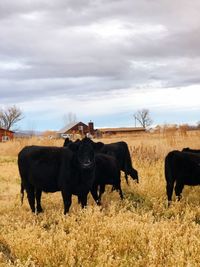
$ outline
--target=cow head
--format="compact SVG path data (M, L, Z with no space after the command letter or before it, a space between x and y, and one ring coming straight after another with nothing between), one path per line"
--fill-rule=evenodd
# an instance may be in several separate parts
M104 147L104 143L100 142L95 142L89 138L85 137L85 138L81 140L85 142L86 142L90 144L91 144L92 148L93 146L94 152L100 152L103 147Z
M137 170L136 171L133 167L130 171L130 175L134 181L135 179L138 184L139 182L139 178Z
M92 144L88 138L84 138L83 140L79 140L78 142L74 142L68 145L69 149L75 152L77 161L78 161L79 165L79 167L84 169L88 169L94 166L95 160L94 153L94 149Z
M66 147L71 143L73 142L67 137L64 142L63 146Z
M87 169L93 167L94 165L95 160L94 155L94 151L93 147L89 141L88 143L87 137L85 140L85 138L79 143L78 148L77 157L78 161L83 169Z
M190 148L188 147L184 148L183 147L182 152L190 152Z

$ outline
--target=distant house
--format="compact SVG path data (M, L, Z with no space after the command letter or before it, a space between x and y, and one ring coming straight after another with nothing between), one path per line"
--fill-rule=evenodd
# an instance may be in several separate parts
M74 122L76 123L71 123L57 132L60 137L67 138L67 137L72 138L76 135L84 136L88 134L93 135L94 135L95 130L94 129L94 124L93 122L89 122L87 126L84 122Z
M13 139L14 135L14 132L12 131L1 128L0 129L0 142L5 142Z
M105 128L97 129L101 132L102 136L117 135L127 135L131 134L144 133L146 131L145 128L141 127L121 127L117 128Z

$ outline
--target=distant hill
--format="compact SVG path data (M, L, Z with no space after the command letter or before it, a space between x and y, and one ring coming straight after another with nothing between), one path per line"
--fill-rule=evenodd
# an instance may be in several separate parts
M21 131L16 131L14 134L15 137L23 137L38 136L42 136L43 134L43 132L41 131L34 131L28 130L25 130Z

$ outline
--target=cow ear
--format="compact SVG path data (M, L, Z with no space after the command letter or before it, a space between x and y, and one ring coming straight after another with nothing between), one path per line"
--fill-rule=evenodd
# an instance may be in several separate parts
M69 149L74 152L78 150L78 145L75 143L70 143L68 146Z
M102 142L96 142L98 143L94 143L94 149L97 151L101 149L104 145Z

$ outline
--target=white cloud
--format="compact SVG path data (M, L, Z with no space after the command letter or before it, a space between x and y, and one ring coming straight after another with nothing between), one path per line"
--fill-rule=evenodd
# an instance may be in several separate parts
M116 90L111 91L106 94L99 97L89 97L83 101L81 98L72 96L68 97L64 95L57 99L55 96L37 100L27 102L23 102L19 103L21 107L29 112L33 112L35 110L40 113L47 112L51 114L63 114L67 113L71 111L75 112L79 115L90 116L91 113L96 116L97 115L106 115L113 114L117 112L126 112L132 110L133 112L138 109L147 108L151 110L160 109L188 109L194 108L195 109L200 109L199 103L200 95L200 91L198 86L188 86L190 87L181 88L174 90L174 88L143 89L136 91L132 89L125 89L120 91Z
M161 2L144 0L138 1L125 0L121 1L62 0L54 1L31 1L20 0L14 2L9 0L0 5L0 90L1 96L0 105L15 104L21 105L26 112L31 112L31 116L36 118L40 111L45 113L45 117L53 113L58 115L76 109L78 113L89 117L91 113L99 117L109 114L128 113L140 108L171 110L172 107L179 110L198 109L198 87L200 83L199 73L200 69L200 17L198 13L200 6L200 1L176 0L172 2L165 0Z
M28 69L31 67L29 66L28 65L23 63L24 62L14 61L4 61L6 62L1 61L0 64L0 71L3 70L11 71L23 69Z

